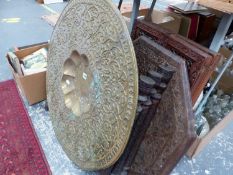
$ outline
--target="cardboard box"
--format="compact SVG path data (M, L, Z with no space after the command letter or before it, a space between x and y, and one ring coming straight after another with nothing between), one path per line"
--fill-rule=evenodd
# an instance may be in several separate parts
M37 0L38 3L42 4L46 4L59 3L63 2L63 0Z
M233 111L231 111L228 115L223 118L214 128L212 128L208 134L202 138L197 137L189 149L186 154L188 157L192 158L199 154L210 141L233 120Z
M230 58L232 51L225 47L221 47L219 51L219 53L221 53L224 57L223 56L221 62L219 62L219 66L220 66L229 58ZM230 65L231 69L233 69L233 64Z
M233 77L230 73L226 71L222 76L217 85L218 88L222 90L223 90L224 93L229 94L233 93ZM218 65L219 68L221 68L226 61L227 61L229 57L230 58L231 53L233 52L228 49L223 47L221 49L220 47L219 54L220 52L223 56ZM212 78L212 79L216 79L217 75L219 74L218 72L214 72ZM229 69L233 70L233 64L231 64L228 69Z
M146 16L147 12L148 14L149 9L147 8L142 8L144 9L139 9L139 15L137 16ZM131 16L131 11L125 11L127 12L122 12L122 15L125 17L130 18Z
M122 15L125 21L128 28L129 30L130 23L131 11L125 11L127 12L122 12ZM142 17L143 15L143 17L148 13L149 9L147 8L143 9L139 9L139 12L138 17Z
M38 102L42 101L46 99L46 71L33 74L24 76L24 75L17 74L13 68L8 55L6 56L11 70L15 80L17 83L19 87L28 101L30 105L34 104ZM21 59L30 54L44 47L48 48L48 44L39 44L41 45L36 45L19 50L14 52L16 56L20 59Z
M156 10L153 10L152 17L152 22L158 24L163 27L177 34L179 32L181 21L181 17L175 16L173 16L168 12Z
M123 15L123 12L125 14L126 13L130 13L131 14L133 6L133 4L131 3L126 3L128 2L124 3L126 2L122 3L120 10L120 11ZM146 9L147 9L149 8L141 4L139 8L140 11ZM118 8L118 3L116 5ZM129 15L128 17L130 17Z
M152 18L151 16L152 21L151 22L159 25L175 33L178 33L180 28L181 21L181 17L177 16L171 16L168 12L157 10L154 9L152 13ZM127 27L129 24L130 20L131 12L125 12L127 13L122 13L122 14L126 21ZM138 16L139 18L144 17L146 16L149 10L150 9L141 9L143 10L139 10L139 14Z

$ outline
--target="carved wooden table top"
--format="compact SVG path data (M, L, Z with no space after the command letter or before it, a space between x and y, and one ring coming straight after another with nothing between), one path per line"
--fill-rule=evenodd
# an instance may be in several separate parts
M116 162L123 152L128 140L134 121L137 103L138 93L138 76L136 60L134 50L126 25L119 12L109 0L73 0L66 6L59 19L52 35L48 57L47 88L47 98L54 130L59 141L67 155L70 159L82 169L87 170L99 170L109 167Z

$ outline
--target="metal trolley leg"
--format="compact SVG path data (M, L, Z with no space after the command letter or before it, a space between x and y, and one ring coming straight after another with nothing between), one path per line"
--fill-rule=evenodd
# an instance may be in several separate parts
M140 2L142 0L134 0L133 4L133 8L132 11L130 24L129 31L131 34L135 20L137 17L139 12Z
M230 26L232 22L233 18L233 14L224 14L224 16L223 16L216 32L212 42L210 46L210 49L216 52L218 52L220 48L224 41L224 37L225 37Z

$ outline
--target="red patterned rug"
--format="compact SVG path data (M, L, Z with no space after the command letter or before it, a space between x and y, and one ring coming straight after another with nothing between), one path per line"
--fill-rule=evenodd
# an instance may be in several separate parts
M15 83L12 79L8 81L2 82L0 84L0 175L46 175L51 174L50 170L42 149L39 142L30 119L24 106Z

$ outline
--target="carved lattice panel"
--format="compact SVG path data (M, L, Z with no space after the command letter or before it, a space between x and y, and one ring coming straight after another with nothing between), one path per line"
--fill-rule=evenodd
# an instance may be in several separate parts
M189 76L189 80L191 91L192 100L193 104L194 104L205 86L209 79L211 75L215 69L220 58L220 55L215 53L188 39L176 34L174 34L167 30L162 28L158 25L148 22L141 20L137 20L135 23L134 29L132 33L132 40L136 39L140 36L144 35L150 38L171 51L182 57L186 62L187 67Z
M175 71L172 78L169 82L167 88L162 95L162 97L157 110L144 136L138 135L132 135L132 137L136 137L136 139L143 137L139 147L135 148L137 145L130 151L134 153L124 160L126 160L124 169L129 171L127 172L132 175L139 174L148 175L167 174L169 173L186 151L195 137L195 134L193 126L193 116L190 92L185 62L178 56L147 38L143 36L134 41L134 44L139 73L143 74L149 70L153 69L157 69L159 65L164 64L171 66ZM141 128L142 131L145 128Z

